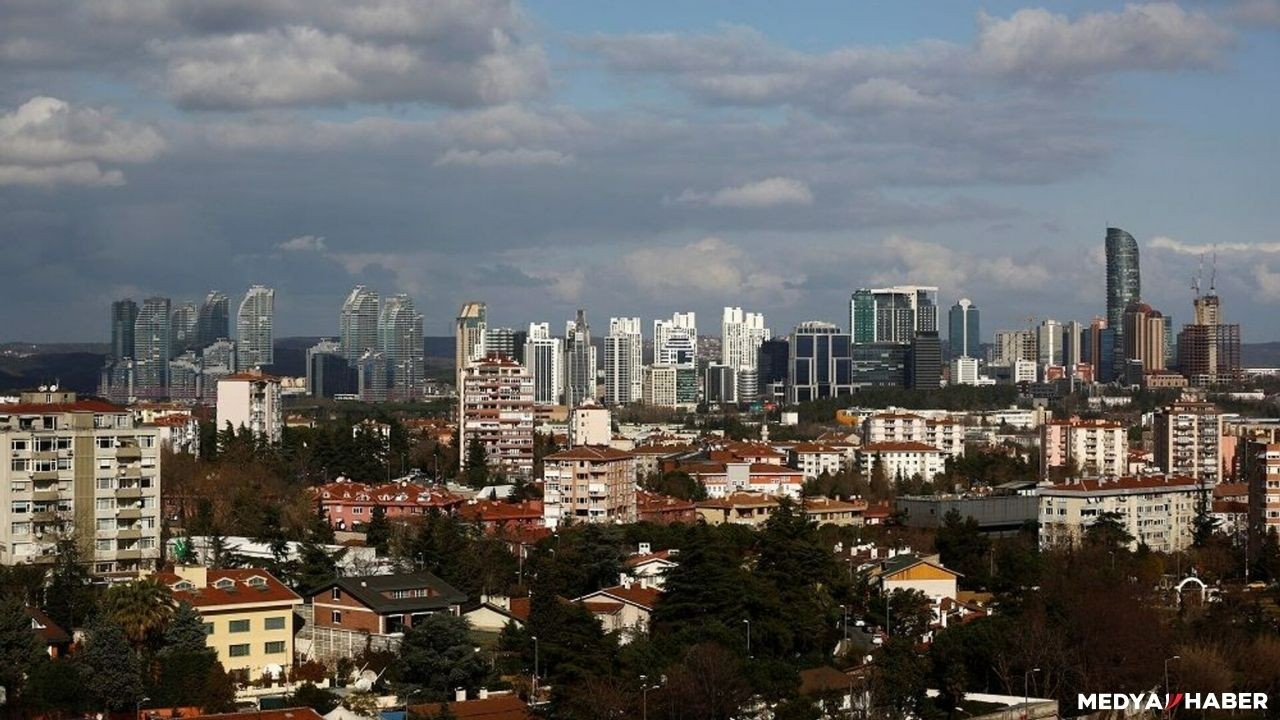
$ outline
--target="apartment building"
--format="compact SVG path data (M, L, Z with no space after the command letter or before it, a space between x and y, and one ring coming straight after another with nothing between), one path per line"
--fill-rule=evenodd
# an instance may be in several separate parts
M485 452L488 466L505 472L528 476L533 470L534 384L529 370L511 358L493 355L471 363L463 371L461 408L460 445L461 462L465 470L468 450L473 439L478 439Z
M1192 477L1154 476L1092 478L1038 488L1040 503L1040 541L1043 548L1070 546L1081 542L1088 528L1104 513L1117 513L1125 529L1133 538L1129 548L1135 549L1143 543L1156 552L1178 552L1190 546L1200 484Z
M1053 468L1074 468L1075 472L1085 477L1108 476L1120 476L1125 474L1128 451L1127 429L1120 423L1101 420L1083 420L1077 417L1066 420L1046 422L1040 429L1041 461L1042 474L1047 478Z
M205 625L207 646L215 650L222 665L242 683L254 681L265 676L279 678L289 671L294 659L294 609L302 604L302 598L264 569L252 568L215 570L196 565L176 567L173 572L157 573L155 577L171 589L175 602L188 602L198 611Z
M1280 443L1266 442L1247 442L1241 449L1243 474L1248 484L1248 521L1251 535L1256 539L1268 532L1280 532Z
M98 400L77 398L75 393L48 389L21 394L17 404L0 405L0 446L8 452L8 461L0 465L0 491L6 493L0 505L0 564L52 563L59 540L75 539L94 574L129 573L153 569L160 557L159 497L161 471L159 429L135 424L134 416L126 409Z
M562 524L587 522L596 523L630 523L637 519L634 461L630 454L613 448L600 446L581 446L547 456L544 460L544 520L546 527L554 529Z
M218 382L216 413L216 422L219 431L225 430L229 425L238 432L248 429L254 436L272 444L281 443L284 423L282 413L281 384L279 378L256 372L242 372L221 378Z
M918 474L926 483L945 470L946 455L940 450L930 445L918 442L882 442L865 444L860 448L861 466L869 472L877 463L881 463L887 476L892 481L897 478L912 478Z
M913 413L891 412L870 414L859 425L864 444L895 442L923 443L944 452L948 457L961 457L964 453L964 426L957 421L943 418L928 418Z
M1210 484L1215 484L1221 480L1223 424L1222 415L1215 405L1207 402L1179 401L1157 410L1154 418L1155 462L1163 473L1189 476Z

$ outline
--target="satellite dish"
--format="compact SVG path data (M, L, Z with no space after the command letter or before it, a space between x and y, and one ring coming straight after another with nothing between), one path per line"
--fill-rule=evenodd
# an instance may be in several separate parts
M48 387L50 392L55 392L57 391L59 386L56 384L54 384Z

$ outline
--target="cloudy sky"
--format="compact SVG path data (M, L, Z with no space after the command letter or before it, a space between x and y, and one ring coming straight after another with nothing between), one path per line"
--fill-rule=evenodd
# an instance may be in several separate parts
M601 330L610 315L658 316L692 308L713 334L726 303L764 312L777 334L808 318L847 324L848 293L858 286L903 283L939 285L944 304L966 295L983 307L985 332L1026 323L1026 315L1085 320L1104 310L1102 240L1107 223L1129 229L1141 242L1145 299L1185 320L1199 256L1217 246L1217 287L1248 341L1280 339L1280 139L1280 0L1126 4L1056 1L1044 5L896 0L890 3L725 1L464 0L0 0L0 340L104 340L110 300L154 294L194 300L213 288L237 297L252 282L277 287L277 335L335 333L341 300L355 282L412 295L426 316L426 334L446 334L460 302L486 300L496 324L562 323L581 305Z

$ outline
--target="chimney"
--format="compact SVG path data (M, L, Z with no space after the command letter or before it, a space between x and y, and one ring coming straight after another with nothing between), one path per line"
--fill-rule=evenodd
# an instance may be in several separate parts
M467 698L467 692L465 688L460 687L455 689L455 702L465 702Z
M651 544L648 542L642 542L638 544L638 554L645 555L651 553Z

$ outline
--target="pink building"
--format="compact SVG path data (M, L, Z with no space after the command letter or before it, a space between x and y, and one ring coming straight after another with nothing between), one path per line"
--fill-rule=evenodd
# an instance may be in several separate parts
M368 485L339 478L335 481L312 489L313 496L323 509L331 526L339 530L350 529L369 522L372 518L374 507L383 507L387 518L392 519L421 516L434 510L451 513L464 503L465 499L449 492L442 487L424 486L405 480L376 485Z
M1108 476L1122 476L1127 472L1128 450L1127 428L1121 423L1102 420L1083 420L1077 417L1066 420L1052 421L1041 426L1041 472L1047 477L1051 468L1059 467L1066 468L1074 467L1079 476L1087 477Z

